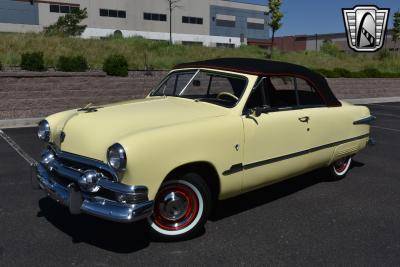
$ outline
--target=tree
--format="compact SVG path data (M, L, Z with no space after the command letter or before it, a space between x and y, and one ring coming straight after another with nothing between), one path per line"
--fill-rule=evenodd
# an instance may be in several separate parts
M65 37L74 36L79 36L83 33L87 26L88 25L80 25L81 22L88 17L87 10L86 8L82 9L74 9L69 13L65 15L58 18L57 22L49 26L44 28L44 33L47 35L56 35Z
M284 16L282 12L280 11L280 7L282 3L282 0L269 0L268 6L269 10L266 14L270 16L268 24L271 27L272 31L271 56L274 45L275 32L279 30L282 26L281 20Z
M170 40L170 44L173 44L172 35L172 16L173 10L177 8L181 8L181 6L177 4L182 1L180 0L166 0L168 1L169 9L169 26Z
M396 11L398 12L394 13L393 28L392 33L393 31L392 39L393 37L393 42L397 43L397 39L398 41L400 38L400 11Z

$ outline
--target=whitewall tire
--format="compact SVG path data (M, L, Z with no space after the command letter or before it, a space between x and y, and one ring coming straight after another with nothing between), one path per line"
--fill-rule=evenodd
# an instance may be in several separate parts
M352 162L352 158L349 156L340 159L334 162L329 168L330 178L338 180L339 179L341 179L345 177L349 170Z
M207 219L211 206L211 194L207 185L199 175L193 173L184 175L181 179L177 180L173 179L163 183L155 199L153 214L148 220L152 234L156 239L169 240L175 240L184 239L192 236L199 232L203 227Z

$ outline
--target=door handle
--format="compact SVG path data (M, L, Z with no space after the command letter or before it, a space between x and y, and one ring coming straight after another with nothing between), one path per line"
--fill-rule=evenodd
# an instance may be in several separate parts
M310 117L306 116L304 117L299 118L299 121L304 123L308 123L310 121Z

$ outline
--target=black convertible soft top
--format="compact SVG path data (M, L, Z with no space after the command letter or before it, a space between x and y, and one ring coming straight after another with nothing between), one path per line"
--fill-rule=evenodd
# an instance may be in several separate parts
M311 83L325 101L328 106L341 106L341 104L332 92L325 78L321 75L305 67L295 64L277 61L246 58L222 58L216 59L194 62L181 64L175 66L175 69L190 68L206 68L222 70L262 76L292 76L302 78Z

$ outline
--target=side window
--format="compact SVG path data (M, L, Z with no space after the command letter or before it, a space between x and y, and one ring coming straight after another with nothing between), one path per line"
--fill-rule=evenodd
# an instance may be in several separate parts
M267 86L267 98L269 103L272 108L278 108L276 109L284 108L288 108L297 107L296 83L295 77L281 76L274 76L269 78L269 83Z
M299 99L299 104L302 106L325 106L325 104L322 98L321 97L311 85L308 81L305 80L300 78L296 78L297 82L297 86Z

